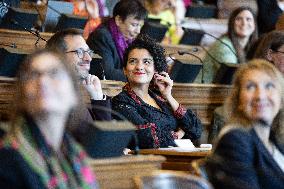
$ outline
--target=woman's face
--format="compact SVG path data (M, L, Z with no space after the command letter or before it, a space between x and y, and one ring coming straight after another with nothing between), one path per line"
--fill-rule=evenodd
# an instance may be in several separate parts
M25 110L33 116L39 116L43 114L63 114L67 113L77 104L77 100L75 90L70 77L64 69L62 64L58 58L51 54L46 53L38 56L34 58L31 64L31 68L25 79L24 84L23 93L24 91L24 106Z
M140 32L141 29L144 24L144 20L139 20L137 19L133 16L129 16L124 20L123 20L118 16L116 16L116 23L120 31L123 35L126 40L133 40L137 37Z
M273 120L277 114L280 108L281 104L281 88L279 83L273 78L263 71L258 70L254 69L255 70L250 70L245 73L241 81L239 100L239 105L238 109L249 119L253 121L263 121L268 124L271 124Z
M234 24L234 29L237 36L241 38L249 37L255 30L255 24L253 16L251 12L247 10L245 10L241 12L236 16Z
M267 59L273 63L279 70L280 72L284 74L284 45L282 45L277 51L269 50L267 57Z
M151 81L154 75L155 70L154 66L154 62L153 58L148 51L149 50L143 49L134 49L129 53L128 58L127 64L124 69L124 73L128 79L129 83L132 84L149 84Z

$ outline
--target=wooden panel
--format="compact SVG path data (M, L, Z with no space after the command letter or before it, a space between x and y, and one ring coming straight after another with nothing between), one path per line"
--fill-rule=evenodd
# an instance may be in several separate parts
M46 42L42 40L39 40L38 45L38 47L35 47L35 44L37 40L37 37L33 35L28 32L24 31L11 30L5 29L0 29L0 38L1 44L5 44L9 45L13 43L17 46L17 49L24 51L28 53L34 52L33 51L37 48L41 48L45 47ZM47 40L54 34L51 33L40 33L41 37Z
M37 37L25 31L21 31L4 29L0 29L0 39L2 44L8 44L15 43L16 45L19 50L23 50L29 53L33 52L36 49L35 44ZM197 46L181 45L163 45L166 51L166 54L176 53L180 50L192 52L193 50L198 49L197 56L201 57L201 59L204 55L204 51L201 48ZM48 40L53 34L54 33L50 33L40 32L40 36L45 39ZM42 41L44 40L39 40L39 43L37 48L42 48L44 47L46 42ZM187 56L187 55L183 56L179 56L176 54L174 56L181 59ZM192 56L188 56L190 58L192 58Z
M212 118L212 114L214 109L222 104L230 92L231 86L225 85L203 84L187 84L175 83L172 91L173 95L177 100L179 102L188 108L191 108L200 118L203 124L207 127L210 123ZM14 92L13 86L14 80L5 78L0 79L0 118L4 119L7 115L7 111L12 108L11 106L11 102ZM124 85L124 83L119 81L113 81L103 80L102 85L103 90L108 96L113 96L119 93ZM89 103L89 97L86 91L82 89L85 103Z
M141 176L149 174L153 171L161 169L161 163L165 161L165 158L161 156L147 155L142 155L134 156L130 155L130 156L121 157L117 158L113 158L101 159L91 160L91 164L96 175L99 186L100 189L133 189L134 185L133 176Z
M140 149L140 154L149 155L149 154L156 155L161 155L165 157L166 157L166 161L162 163L162 169L167 170L185 171L188 172L193 173L194 171L193 167L192 166L192 162L196 160L201 160L205 158L211 154L211 150L207 151L198 151L192 152L179 149L180 150L168 149L142 149L141 151Z

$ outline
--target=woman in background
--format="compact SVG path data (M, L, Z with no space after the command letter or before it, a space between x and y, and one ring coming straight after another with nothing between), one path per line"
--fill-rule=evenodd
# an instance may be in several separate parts
M227 63L236 64L245 62L246 52L249 48L253 41L257 40L257 33L256 18L251 8L247 7L240 7L233 11L229 18L228 27L228 33L219 39L224 43L222 43L218 40L211 46L206 55L204 59L204 68L203 66L204 77L203 79L205 83L210 83L214 82L216 74L222 63ZM200 72L196 82L201 82L202 73Z
M7 134L6 138L1 142L0 157L0 188L19 189L59 188L60 189L75 188L90 189L97 188L96 183L91 168L87 162L87 157L84 151L65 130L70 120L70 115L79 105L79 96L77 91L75 75L70 71L68 66L60 56L53 52L45 50L34 53L28 57L21 66L17 76L15 99L15 110L10 129Z
M141 36L132 43L125 52L124 59L123 69L128 82L123 88L122 92L113 98L112 102L113 110L122 114L137 127L137 131L140 148L156 148L172 146L176 146L174 140L176 139L185 138L195 140L201 136L202 128L201 122L198 118L191 110L187 110L180 104L176 101L171 92L172 90L173 82L166 71L167 66L163 48L152 40L146 36Z
M276 66L276 68L278 68L280 72L284 74L284 32L282 31L274 31L264 34L264 35L261 40L256 49L254 56L254 58L263 58L267 60Z
M260 189L283 188L284 184L284 89L284 79L282 74L270 63L262 59L255 59L247 64L243 64L235 74L232 93L227 102L226 106L229 117L229 122L221 131L217 145L212 155L205 164L210 182L217 188L244 189Z
M113 12L113 17L104 23L99 26L94 32L90 34L89 38L87 39L87 43L91 49L102 57L102 64L105 74L106 79L112 80L127 81L123 73L122 68L123 54L125 50L128 46L137 36L140 32L141 28L144 24L144 20L147 16L147 12L141 3L137 0L120 0L115 6Z

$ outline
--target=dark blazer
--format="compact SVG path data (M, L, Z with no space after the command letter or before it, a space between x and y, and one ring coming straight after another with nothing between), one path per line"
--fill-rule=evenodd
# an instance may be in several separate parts
M183 129L185 132L184 138L188 138L193 140L198 139L201 135L202 131L202 127L201 122L197 116L190 110L186 110L181 105L178 110L174 113L169 105L166 100L150 90L149 92L161 109L161 110L151 106L147 104L140 98L131 90L124 87L123 91L112 99L112 106L114 111L116 111L124 116L135 125L136 125L139 145L140 148L156 148L160 147L177 146L174 142L175 137L172 133L179 128Z
M19 151L11 147L3 147L3 142L0 148L0 188L3 189L45 189L44 185L41 180L39 175L27 162ZM35 142L36 150L40 150L42 153L50 150L44 138L39 129L28 115L26 118L28 127L31 131L33 139ZM64 133L64 136L70 138L69 134Z
M126 78L122 70L123 66L122 65L122 61L119 56L113 39L106 23L99 26L95 31L90 34L87 40L87 43L91 49L102 57L102 64L104 71L106 80L111 80L126 81Z
M40 183L40 178L31 168L23 158L20 154L20 153L12 149L6 149L4 148L0 150L0 188L13 189L45 189L41 181Z
M208 160L206 164L206 168L209 179L215 188L244 189L284 189L284 173L280 168L257 135L254 129L245 130L243 129L232 129L221 137L212 156Z
M278 17L282 14L282 10L280 9L278 5L277 0L257 0L258 11L257 20L259 30L260 34L266 33L271 31L275 29L275 25L278 19Z

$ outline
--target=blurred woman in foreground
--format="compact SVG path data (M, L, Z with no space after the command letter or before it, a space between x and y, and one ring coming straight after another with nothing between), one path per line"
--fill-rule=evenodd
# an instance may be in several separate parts
M235 74L233 91L226 104L230 116L229 123L221 130L215 151L207 162L206 166L208 174L210 180L216 188L227 188L234 189L238 188L247 189L254 189L283 188L284 184L284 109L283 105L284 101L284 80L282 74L270 63L261 59L255 59L247 64L243 64Z
M8 188L13 189L30 188L28 189L39 188L79 188L86 189L97 188L96 183L91 170L87 163L87 158L86 154L81 148L65 130L70 118L70 114L79 104L79 96L77 93L76 81L68 66L59 55L51 51L44 50L35 53L29 56L21 66L18 75L18 79L16 83L16 89L15 102L16 110L11 124L11 128L1 145L0 154L0 188Z

